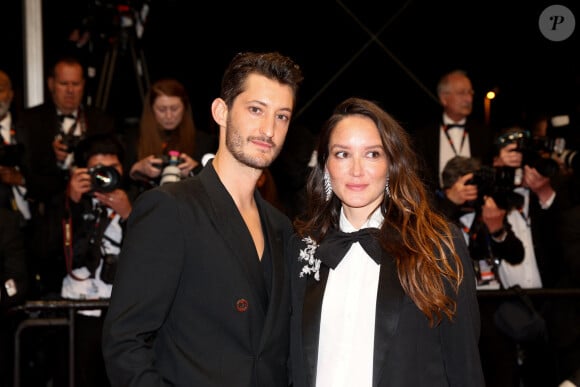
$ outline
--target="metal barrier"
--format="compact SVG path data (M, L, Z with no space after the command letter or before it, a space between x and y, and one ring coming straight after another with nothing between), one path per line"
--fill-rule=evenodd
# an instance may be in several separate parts
M14 387L20 387L20 361L21 355L20 342L20 338L23 331L28 328L54 326L64 326L68 328L68 378L70 387L75 387L75 374L74 370L75 360L75 347L74 337L75 315L80 310L105 309L110 305L108 300L41 300L37 301L28 301L24 304L13 308L13 311L25 311L30 316L19 323L15 332L14 345ZM66 311L66 317L43 316L43 311Z

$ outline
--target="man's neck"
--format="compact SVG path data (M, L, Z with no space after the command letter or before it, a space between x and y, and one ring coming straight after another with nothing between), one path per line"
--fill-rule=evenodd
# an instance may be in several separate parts
M218 176L234 200L239 209L254 205L254 193L257 182L261 174L261 171L247 166L238 161L228 151L218 150L212 162L214 168Z
M444 113L443 116L443 120L445 121L446 119L454 123L459 123L466 120L466 117L461 115L449 115L448 113Z

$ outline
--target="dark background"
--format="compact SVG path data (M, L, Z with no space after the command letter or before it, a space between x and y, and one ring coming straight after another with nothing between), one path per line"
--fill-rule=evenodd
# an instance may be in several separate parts
M472 79L476 91L474 115L483 120L483 96L488 89L495 89L499 96L492 102L491 123L498 128L543 112L550 114L568 113L578 108L580 83L579 37L580 9L577 1L528 1L521 5L504 1L412 1L328 0L279 2L271 1L200 2L189 0L110 1L100 0L51 0L43 3L43 24L46 63L63 48L71 30L78 26L92 31L92 61L100 68L106 51L113 46L108 42L121 34L117 22L119 4L138 11L146 3L150 8L142 38L137 40L135 47L144 53L150 79L166 76L176 77L186 85L193 103L196 122L200 128L210 129L212 125L209 110L210 102L218 94L220 78L224 68L234 53L244 50L277 50L294 58L302 67L305 77L294 122L302 124L316 132L335 104L350 96L360 96L376 100L407 127L440 111L434 96L437 80L444 72L457 68L465 69ZM6 44L0 59L0 67L8 71L22 99L23 85L22 6L20 0L4 0L2 13L7 12L0 30ZM121 49L107 109L123 119L140 115L140 102L134 68L126 49ZM546 39L538 28L538 17L548 5L560 4L569 8L576 17L576 31L566 40L557 43ZM95 93L96 77L88 93ZM376 42L369 34L376 34Z

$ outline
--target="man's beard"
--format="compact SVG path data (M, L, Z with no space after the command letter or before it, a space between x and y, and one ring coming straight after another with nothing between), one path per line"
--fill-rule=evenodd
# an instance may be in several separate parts
M236 160L247 166L258 169L264 169L270 165L280 152L280 148L276 147L274 143L268 137L251 137L244 139L239 133L228 117L226 133L226 147ZM244 144L248 143L251 139L257 139L261 141L269 143L274 147L270 148L273 152L269 158L265 153L264 157L253 157L243 151Z

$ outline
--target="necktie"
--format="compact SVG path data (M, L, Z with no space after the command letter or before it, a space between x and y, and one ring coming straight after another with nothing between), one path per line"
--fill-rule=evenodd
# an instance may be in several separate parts
M336 268L348 251L353 243L359 242L365 251L377 264L381 264L381 248L379 243L377 234L378 230L375 228L365 228L355 232L347 233L336 230L331 230L325 237L319 246L316 252L316 256L325 264L331 268Z
M446 126L447 130L455 128L462 129L466 128L464 124L447 124Z

